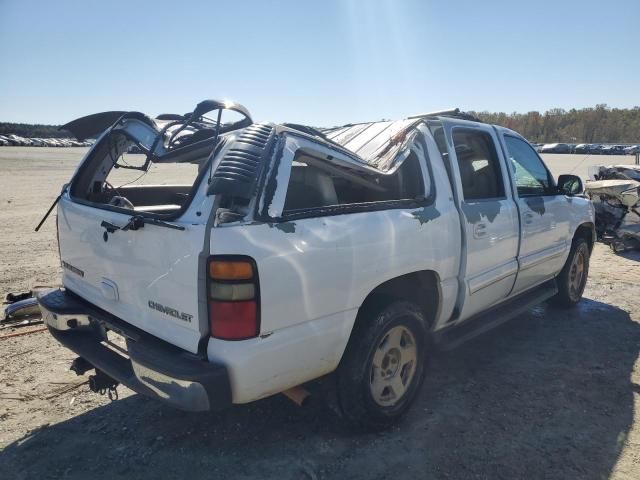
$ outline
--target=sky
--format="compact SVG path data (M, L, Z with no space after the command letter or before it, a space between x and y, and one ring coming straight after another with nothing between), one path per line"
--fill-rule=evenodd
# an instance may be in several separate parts
M186 1L0 0L0 121L61 124L81 116L105 110L137 110L151 115L189 112L201 99L230 99L246 106L256 121L293 122L322 126L388 118L402 118L412 114L458 107L463 110L521 112L554 108L580 108L602 103L615 107L640 106L640 0L539 0L526 2L494 0L354 0Z

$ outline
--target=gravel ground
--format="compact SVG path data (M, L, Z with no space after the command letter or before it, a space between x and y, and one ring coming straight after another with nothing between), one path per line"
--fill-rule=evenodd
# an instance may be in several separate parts
M191 414L177 411L120 388L120 399L116 402L89 392L86 384L67 390L84 381L67 370L74 355L57 344L46 332L0 340L0 478L177 478L277 478L288 479L345 478L536 478L640 479L640 425L634 411L640 408L640 368L637 361L640 344L640 252L613 255L605 246L597 245L592 258L590 278L584 299L575 310L564 311L541 305L522 317L451 352L436 355L423 390L408 415L393 429L377 434L351 433L317 396L307 408L297 408L281 395L215 414ZM32 229L76 166L83 149L39 149L3 147L0 152L0 294L23 291L35 285L57 284L59 274L54 222L50 220L38 235ZM565 155L546 158L555 175L575 169L580 175L588 163L619 163L625 157L587 159Z

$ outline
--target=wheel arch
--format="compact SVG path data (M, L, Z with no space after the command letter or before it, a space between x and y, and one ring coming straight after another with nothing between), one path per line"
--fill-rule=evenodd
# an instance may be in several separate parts
M591 253L593 249L595 242L596 235L595 232L595 226L593 222L584 222L579 225L576 229L573 236L572 243L573 245L577 239L582 238L586 240L589 247L589 252Z
M355 324L363 320L364 313L372 308L381 306L395 300L405 300L415 304L420 307L428 323L427 327L432 329L440 312L442 292L438 273L432 270L421 270L402 275L389 279L378 285L369 292L359 307Z
M361 303L349 336L341 356L341 363L349 346L354 339L354 333L363 322L367 321L366 313L377 308L381 308L393 301L404 300L411 302L419 306L422 311L427 322L426 328L430 332L433 328L439 315L442 304L442 293L439 273L432 270L420 270L391 278L381 283L371 290Z

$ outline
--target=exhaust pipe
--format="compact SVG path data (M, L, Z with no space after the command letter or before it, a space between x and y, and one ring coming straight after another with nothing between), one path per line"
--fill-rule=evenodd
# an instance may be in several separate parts
M307 404L310 392L301 386L296 386L282 392L280 392L288 398L298 406L301 407Z

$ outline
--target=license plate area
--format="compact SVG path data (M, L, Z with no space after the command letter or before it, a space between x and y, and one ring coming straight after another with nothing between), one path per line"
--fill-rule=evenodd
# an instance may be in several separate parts
M124 358L129 359L129 356L127 346L127 341L125 337L118 332L111 330L105 329L102 342L101 343L108 348L118 354Z

